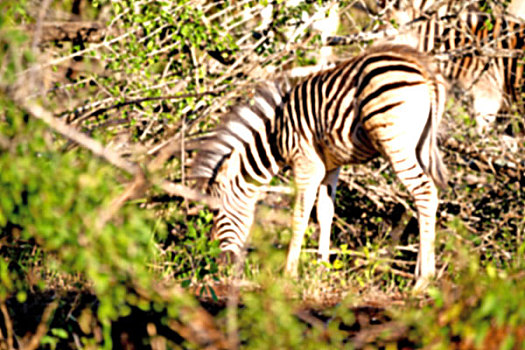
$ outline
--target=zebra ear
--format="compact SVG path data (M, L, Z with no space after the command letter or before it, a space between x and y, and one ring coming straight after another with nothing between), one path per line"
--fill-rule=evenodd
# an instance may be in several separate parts
M281 97L282 96L290 90L292 86L290 81L288 77L287 76L283 76L279 78L278 78L274 83L277 88L281 93Z

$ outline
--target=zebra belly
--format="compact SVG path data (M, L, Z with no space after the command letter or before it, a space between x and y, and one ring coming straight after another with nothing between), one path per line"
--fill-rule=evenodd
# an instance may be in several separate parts
M340 137L342 135L337 135L334 137L326 137L325 142L323 142L323 154L325 159L325 163L328 171L339 167L343 165L354 164L363 164L375 158L380 154L372 144L368 136L361 123L359 122L352 131L350 137L345 139Z

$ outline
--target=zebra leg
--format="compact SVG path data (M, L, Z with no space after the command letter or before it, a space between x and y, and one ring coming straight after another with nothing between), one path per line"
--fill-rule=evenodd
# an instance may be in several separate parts
M323 180L319 188L317 203L317 216L320 228L319 243L319 249L318 251L321 262L329 262L330 238L331 228L333 220L335 195L340 168L338 168L331 171L329 171Z
M391 163L399 179L407 189L414 200L418 215L420 243L415 274L417 280L415 290L420 289L425 287L428 282L435 274L435 235L436 215L438 204L438 190L432 179L422 170L415 156L398 160L391 158Z
M301 161L295 161L293 169L297 193L293 213L292 232L292 236L289 248L286 267L286 274L296 278L298 271L298 267L301 249L310 214L316 199L319 187L325 175L325 168L322 160L315 156L309 159L306 157L301 158Z
M493 65L476 83L476 84L472 86L473 112L476 123L476 128L479 135L484 135L489 129L493 127L498 112L502 105L503 99L503 83L497 78L499 77L498 72L495 72L495 68Z
M502 106L504 100L503 87L503 83L495 79L489 79L493 76L497 76L497 72L490 75L488 74L496 69L492 69L492 71L487 72L473 88L473 112L476 123L476 128L478 135L483 136L490 130L494 128L495 121L498 113ZM517 152L519 148L519 144L515 138L505 134L499 136L500 139L511 152Z
M438 198L437 189L431 180L429 179L430 182L425 186L414 193L418 214L420 242L417 262L415 274L417 279L416 286L416 290L426 285L430 279L435 276L435 237L436 215L438 204Z

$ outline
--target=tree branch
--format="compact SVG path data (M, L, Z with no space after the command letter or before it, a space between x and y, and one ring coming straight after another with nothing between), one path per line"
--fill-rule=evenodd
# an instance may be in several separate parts
M103 146L102 144L56 118L48 111L39 105L33 103L18 101L23 109L34 117L43 121L47 124L54 130L83 147L89 150L97 156L105 160L114 166L138 178L146 179L143 169L137 164L124 159L111 149ZM203 194L196 190L180 184L176 184L166 180L154 181L164 192L172 196L178 196L190 200L203 202L214 209L219 207L219 202L216 198ZM147 181L144 190L151 184Z
M80 40L87 43L95 43L102 42L107 33L107 28L103 23L97 22L91 22L77 21L75 22L47 22L41 23L41 30L39 39L39 43L57 41L73 41ZM36 24L28 24L22 28L26 32L32 37L39 29Z

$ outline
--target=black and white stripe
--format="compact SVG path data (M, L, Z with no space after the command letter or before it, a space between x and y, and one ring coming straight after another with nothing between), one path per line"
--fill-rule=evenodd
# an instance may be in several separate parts
M446 174L436 142L437 128L443 112L445 99L445 84L441 76L434 71L425 57L417 51L405 45L383 45L373 48L333 68L310 77L286 92L271 84L261 87L253 105L236 108L218 131L206 140L194 163L193 174L207 191L220 197L222 206L215 218L214 234L221 242L221 249L239 254L248 236L253 221L254 209L261 190L284 165L290 166L293 172L297 194L293 214L293 234L289 249L286 271L295 275L304 234L315 199L323 209L319 216L321 227L321 245L327 250L330 226L333 218L333 196L340 166L352 163L364 163L381 154L389 161L397 175L413 197L417 208L420 227L420 251L418 256L417 275L425 280L434 275L435 267L434 257L435 217L438 203L437 186L446 186Z
M412 5L402 0L396 0L388 4L381 0L381 6L392 8L389 18L402 26L407 25L413 29L408 35L397 36L393 41L411 45L419 50L443 56L439 64L441 72L445 77L472 96L472 108L480 133L487 128L502 108L516 102L521 113L525 112L523 99L525 75L524 64L525 22L508 14L490 14L479 11L472 4L465 9L462 2L454 1L441 5L435 1L415 1Z

